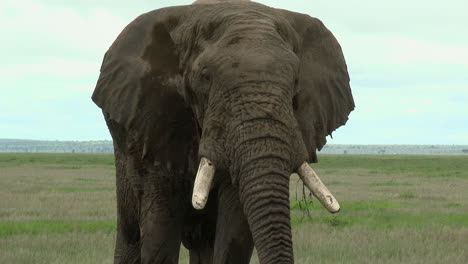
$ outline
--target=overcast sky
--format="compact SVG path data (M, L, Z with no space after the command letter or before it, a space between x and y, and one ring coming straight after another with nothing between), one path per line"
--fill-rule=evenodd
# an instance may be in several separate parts
M285 1L259 0L263 4L308 14L321 19L337 38L343 49L348 66L356 106L346 126L339 128L328 142L334 144L468 144L468 1L464 0L393 0L381 1L353 0L341 1L291 0ZM0 0L0 138L44 139L49 140L88 140L111 139L99 108L90 99L96 82L104 53L126 24L142 13L165 6L189 4L193 1L93 0Z

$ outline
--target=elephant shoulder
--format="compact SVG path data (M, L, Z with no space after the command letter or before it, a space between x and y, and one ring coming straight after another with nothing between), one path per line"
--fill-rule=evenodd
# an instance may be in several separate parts
M170 30L176 26L178 22L178 18L184 13L186 7L170 7L151 11L141 15L127 25L118 36L109 48L105 54L101 65L99 78L92 96L92 100L107 113L111 113L110 118L127 127L129 126L132 119L131 114L137 112L138 103L137 100L132 101L130 98L137 98L135 93L140 93L144 89L140 80L150 72L151 66L148 60L148 52L154 40L153 32L155 25L161 25L162 22ZM125 109L117 110L119 104L125 103Z
M121 125L137 148L141 148L142 155L151 156L160 160L172 160L177 159L176 154L189 151L191 139L187 134L192 133L193 125L192 116L183 99L177 92L177 85L179 80L177 76L179 60L175 50L175 46L170 35L172 30L177 26L179 17L186 13L188 7L183 6L160 9L143 14L130 23L120 34L105 54L96 86L93 94L92 99L103 111L107 118Z

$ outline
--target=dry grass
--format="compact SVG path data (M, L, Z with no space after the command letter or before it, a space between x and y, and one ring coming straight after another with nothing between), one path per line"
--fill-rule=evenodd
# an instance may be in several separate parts
M313 166L343 207L338 215L329 215L315 199L311 202L302 202L302 186L294 175L291 179L291 198L293 229L296 263L466 263L468 256L468 197L468 156L321 156L321 163ZM113 163L111 155L30 154L0 154L0 263L112 263L112 255L115 233L115 188ZM188 263L186 250L182 250L180 263ZM254 256L252 263L258 263Z

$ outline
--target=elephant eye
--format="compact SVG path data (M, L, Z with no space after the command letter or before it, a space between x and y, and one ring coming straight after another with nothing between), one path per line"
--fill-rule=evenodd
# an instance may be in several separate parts
M203 81L209 82L211 79L211 77L209 73L207 68L205 68L201 71L200 78Z
M300 80L296 79L294 81L294 95L297 95L300 91L299 81Z
M298 95L294 96L292 100L293 110L297 110L298 108L298 96L296 96Z
M294 84L294 91L295 93L292 99L293 110L297 110L298 108L298 104L299 88L299 83L298 79L295 79Z

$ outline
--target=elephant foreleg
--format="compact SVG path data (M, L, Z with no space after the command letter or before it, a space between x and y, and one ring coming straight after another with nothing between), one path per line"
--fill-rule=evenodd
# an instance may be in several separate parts
M142 185L142 189L136 191L140 194L140 222L141 264L177 264L179 259L179 253L181 242L181 236L183 212L184 207L176 191L170 182L164 181L168 177L163 177L159 174L165 172L153 171L149 171L149 175L147 175Z
M225 184L219 189L218 214L216 229L216 233L214 254L213 263L222 264L249 264L251 258L254 245L251 233L246 219L241 208L238 194L238 190L233 187L229 184Z
M193 249L190 249L189 253L190 257L190 264L210 264L214 262L212 260L213 256L213 248L212 248L207 244L202 244L198 247Z
M189 249L190 259L190 264L213 264L213 258L215 233L217 210L217 205L214 198L213 200L209 201L205 209L205 213L198 215L191 210L184 219L187 219L183 242L185 246ZM215 189L211 193L216 194Z
M168 171L152 167L144 167L138 158L131 157L122 162L122 173L117 172L118 233L115 254L115 263L170 264L177 264L178 262L181 239L182 217L183 206L178 195L179 191L175 189L173 184L166 179L173 177ZM123 175L126 177L118 177Z
M117 264L138 264L141 262L140 257L140 249L139 244L131 244L126 241L123 237L123 235L119 232L118 231L114 254L114 263Z
M156 212L152 212L143 220L141 230L141 264L177 264L179 259L179 253L181 241L179 220L171 219L166 219L158 215L157 210Z
M120 152L117 150L115 151L116 167L117 205L117 236L114 254L114 264L129 264L140 263L140 233L138 221L137 206L136 198L133 194L132 188L127 176L127 166Z

